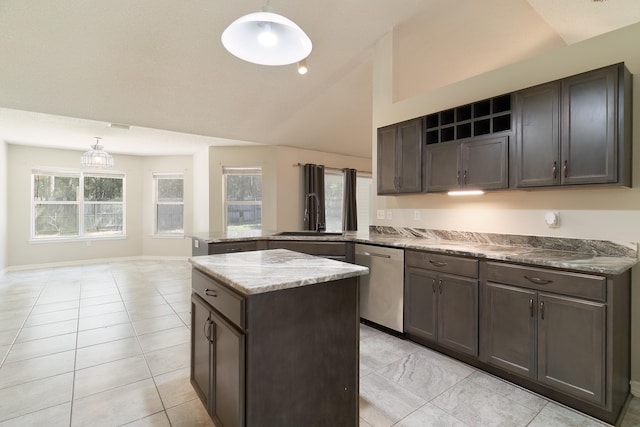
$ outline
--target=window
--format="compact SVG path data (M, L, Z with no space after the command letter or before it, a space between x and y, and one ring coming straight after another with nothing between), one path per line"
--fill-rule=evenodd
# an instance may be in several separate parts
M344 183L344 176L340 171L325 170L325 207L326 231L342 231L343 211ZM356 182L356 196L358 227L358 231L367 231L370 223L370 199L372 178L368 176L358 176Z
M94 238L124 236L125 232L124 184L125 179L123 174L112 174L75 171L63 171L40 169L33 169L32 174L32 239L57 239L90 237Z
M166 234L178 234L182 235L184 232L184 178L183 174L154 174L155 190L155 234L161 235Z
M227 232L234 232L256 230L262 230L262 171L260 167L250 168L245 168L223 167L225 202L225 226Z

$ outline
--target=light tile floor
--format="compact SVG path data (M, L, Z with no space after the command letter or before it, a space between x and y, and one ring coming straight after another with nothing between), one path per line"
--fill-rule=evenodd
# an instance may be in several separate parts
M189 383L189 349L190 265L183 261L134 261L14 272L0 276L0 427L13 426L213 426ZM583 426L604 426L598 422L417 344L395 338L366 326L361 326L360 426ZM640 426L640 398L633 401L622 426Z

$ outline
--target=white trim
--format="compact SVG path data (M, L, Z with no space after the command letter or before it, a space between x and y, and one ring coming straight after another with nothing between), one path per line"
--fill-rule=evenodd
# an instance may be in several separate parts
M22 265L6 267L3 274L8 272L33 270L46 268L50 268L85 265L98 264L108 264L120 262L149 260L168 261L188 261L191 256L135 256L131 257L122 257L82 260L58 262L51 263Z
M74 236L70 237L50 238L33 238L28 241L29 244L38 244L65 243L80 242L97 241L120 240L125 240L128 236L125 234L117 234L119 235L106 236L102 237L94 236Z
M631 389L631 394L636 397L639 397L640 399L640 381L632 381L634 380L630 381Z

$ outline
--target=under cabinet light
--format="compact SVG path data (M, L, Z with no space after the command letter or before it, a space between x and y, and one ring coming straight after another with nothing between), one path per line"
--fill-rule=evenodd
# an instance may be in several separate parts
M476 195L481 195L485 194L484 191L478 190L465 190L461 191L449 191L447 194L451 196L457 196Z

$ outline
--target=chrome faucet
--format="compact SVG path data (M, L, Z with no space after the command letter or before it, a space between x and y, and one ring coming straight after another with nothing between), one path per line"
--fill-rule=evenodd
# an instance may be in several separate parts
M311 222L310 221L309 200L311 197L315 198L316 206L316 212L315 231L324 230L324 226L320 224L320 201L317 193L308 193L305 197L305 205L304 220Z

